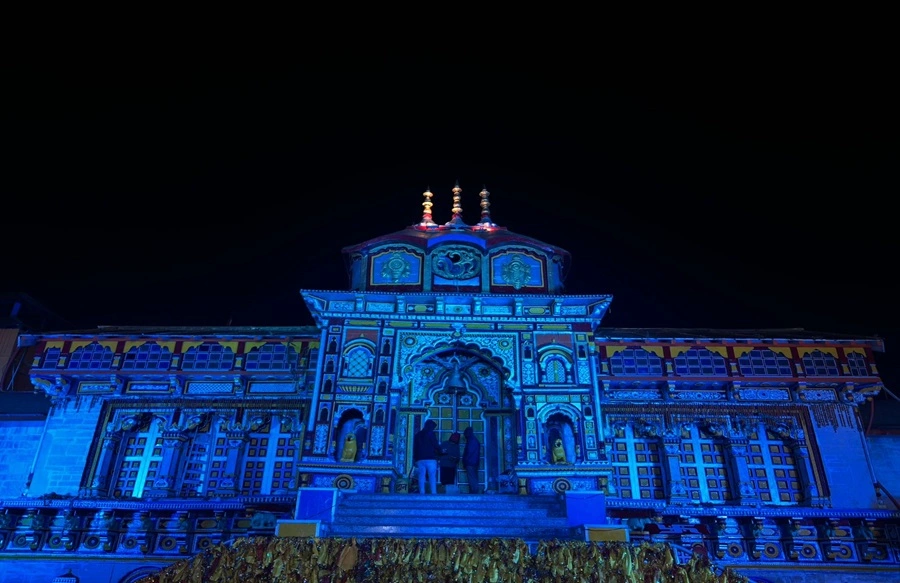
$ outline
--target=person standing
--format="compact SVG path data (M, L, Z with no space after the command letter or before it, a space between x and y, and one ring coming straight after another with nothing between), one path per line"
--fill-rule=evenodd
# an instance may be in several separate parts
M417 469L419 493L425 495L425 483L427 478L431 494L437 494L438 457L441 453L440 445L434 431L436 423L430 419L424 423L423 428L414 434L413 443L413 461Z
M475 437L473 428L470 426L465 429L464 434L466 442L462 457L462 461L466 472L469 488L469 493L476 494L480 494L480 484L478 478L478 469L480 457L480 441Z
M456 475L460 460L460 448L459 443L461 435L455 432L447 440L441 443L443 454L439 459L440 475L440 483L446 487L456 485Z

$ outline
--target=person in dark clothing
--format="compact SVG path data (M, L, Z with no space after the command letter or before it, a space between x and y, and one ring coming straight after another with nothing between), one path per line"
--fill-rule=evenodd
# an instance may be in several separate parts
M469 488L469 493L480 494L480 484L478 478L478 469L480 458L480 441L475 437L473 428L470 426L465 429L464 434L466 441L462 457L462 461L466 472Z
M442 442L441 446L444 453L439 460L440 472L440 483L445 486L456 484L456 475L460 459L460 448L459 443L461 435L455 432L446 441Z
M426 476L431 494L437 494L438 457L441 453L441 448L434 430L436 426L435 422L429 419L424 424L423 428L414 435L413 442L413 461L417 469L419 493L424 494L425 490Z

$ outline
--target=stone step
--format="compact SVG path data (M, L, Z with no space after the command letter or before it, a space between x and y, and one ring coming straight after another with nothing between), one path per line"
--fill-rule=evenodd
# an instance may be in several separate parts
M372 516L420 518L424 516L437 517L459 517L482 518L487 517L491 519L514 518L518 520L529 519L540 520L556 517L564 517L565 513L561 509L545 508L518 508L474 506L440 506L418 505L409 507L398 506L377 507L358 505L339 506L337 516L354 517Z
M490 526L486 527L474 526L432 526L428 525L420 526L408 524L404 525L358 525L333 523L325 526L325 536L369 538L381 537L438 539L443 538L515 538L531 541L560 539L565 540L577 539L578 535L575 528L559 528L512 526Z
M377 512L372 512L366 515L350 515L340 514L333 523L339 524L358 525L375 525L379 524L390 525L423 525L446 526L467 525L487 528L492 526L519 527L530 525L538 525L556 528L569 526L566 517L529 516L527 521L520 516L498 515L440 515L418 513L388 514Z
M354 537L445 538L516 538L528 541L552 539L576 539L584 536L568 525L562 500L553 496L544 497L490 494L477 495L461 494L376 494L344 493L340 498L333 523L322 525L325 536Z
M450 505L461 508L473 508L496 507L501 504L503 508L519 508L556 509L564 507L562 501L554 497L502 495L437 494L364 494L352 493L343 495L339 503L344 506L395 507L408 507L425 504L431 507Z

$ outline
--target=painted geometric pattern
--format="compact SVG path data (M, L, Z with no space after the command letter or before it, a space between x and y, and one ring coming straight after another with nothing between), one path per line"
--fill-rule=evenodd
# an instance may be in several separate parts
M741 374L748 376L754 376L758 375L765 376L791 376L792 372L789 360L784 356L768 349L755 349L739 357L739 362Z
M168 370L172 358L172 354L169 350L155 343L148 343L131 349L125 354L122 366L122 370Z
M722 445L704 436L695 425L682 434L680 459L681 463L681 473L691 501L702 503L726 503L732 499L731 490L727 475L726 458Z
M793 455L784 441L765 429L765 425L759 424L748 435L750 440L747 463L751 481L763 504L797 504L803 501L800 478Z
M113 493L114 497L120 498L131 497L139 498L143 496L145 489L151 487L158 472L163 453L163 440L157 423L151 423L145 428L128 433L123 442L123 456L119 466Z
M250 351L246 357L246 370L264 370L287 371L293 369L297 362L297 353L293 347L288 347L283 344L266 344Z
M271 422L259 432L252 432L246 445L244 466L241 478L240 488L243 495L265 495L288 490L292 484L296 447L289 433L282 433L278 417L274 416Z
M67 368L81 370L107 370L111 368L113 359L113 352L110 348L102 346L97 343L93 343L86 346L78 348L71 354Z
M629 425L625 430L624 434L613 441L611 455L611 459L619 497L626 499L659 500L665 498L664 482L662 472L660 445L658 440L635 438Z
M629 348L622 350L609 358L610 367L613 375L637 375L662 376L662 360L656 355L643 349L633 348Z
M399 346L397 357L400 370L405 374L411 374L412 370L407 368L415 357L422 353L425 348L442 344L447 344L450 339L450 331L443 332L407 332L401 333L398 340ZM504 366L510 371L510 381L516 382L515 347L519 337L513 333L506 333L502 334L471 334L466 336L467 340L477 344L481 347L490 350L495 358L499 358ZM408 380L404 376L404 381Z
M232 369L235 357L233 350L229 347L224 346L220 344L204 344L187 349L183 356L182 363L182 370L216 370L220 371Z
M725 360L722 356L704 348L692 348L674 358L674 368L677 375L687 376L716 375L727 376L727 368Z

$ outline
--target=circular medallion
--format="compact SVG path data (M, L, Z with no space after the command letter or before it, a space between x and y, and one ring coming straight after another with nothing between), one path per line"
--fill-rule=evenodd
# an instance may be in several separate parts
M815 546L808 544L806 544L801 547L800 554L805 558L815 558L817 555L817 550Z
M552 484L552 488L555 492L560 493L564 493L572 489L571 483L568 479L564 478L556 478Z
M764 547L763 551L764 555L768 558L778 558L780 555L780 549L776 544L772 543L767 543Z
M732 557L741 557L744 553L743 549L741 545L737 543L730 543L727 549L727 553Z
M348 474L340 474L334 478L333 484L335 488L343 490L347 490L354 489L355 482L352 476Z

